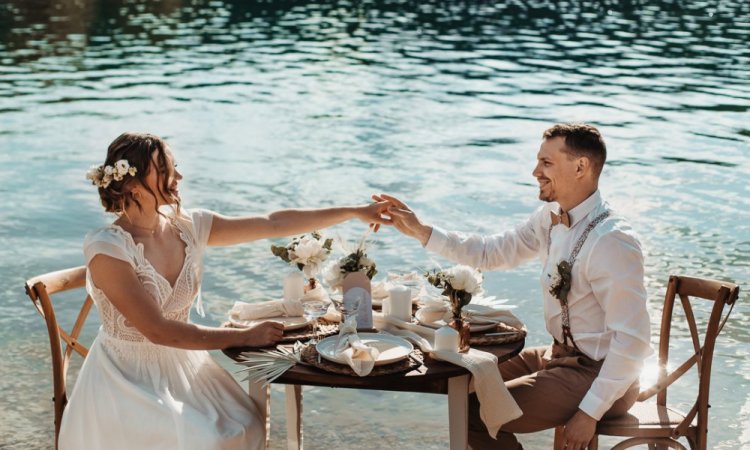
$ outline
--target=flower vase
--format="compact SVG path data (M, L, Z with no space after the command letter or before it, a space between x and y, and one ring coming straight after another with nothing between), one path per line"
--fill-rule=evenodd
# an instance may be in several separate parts
M310 277L307 282L307 283L304 287L304 292L307 293L314 290L318 285L317 281L314 277Z
M459 318L454 318L449 322L448 326L449 326L458 332L459 336L458 353L465 353L469 351L470 345L470 326L469 322Z

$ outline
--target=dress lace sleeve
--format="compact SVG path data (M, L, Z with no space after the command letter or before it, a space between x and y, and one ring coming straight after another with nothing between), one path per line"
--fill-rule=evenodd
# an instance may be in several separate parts
M206 247L209 239L214 215L214 212L204 209L191 209L188 213L192 220L196 245L202 249Z
M83 249L87 266L97 254L103 254L129 263L134 265L133 257L129 254L124 237L111 230L105 229L96 230L88 234L84 241Z

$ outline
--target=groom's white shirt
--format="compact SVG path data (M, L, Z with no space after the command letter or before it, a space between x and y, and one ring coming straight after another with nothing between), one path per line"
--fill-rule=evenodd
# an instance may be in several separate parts
M571 290L568 297L571 330L577 346L583 353L596 360L605 359L600 373L579 405L580 409L597 420L619 399L639 376L645 358L652 353L650 342L650 321L646 305L643 260L640 244L628 223L616 214L611 215L594 228L586 240L573 265ZM550 211L559 212L558 203L547 203L535 211L527 221L504 233L487 236L449 232L435 226L425 248L454 261L483 269L508 269L537 257L542 261L541 280L546 328L554 338L563 343L560 302L548 292L559 261L568 259L578 239L592 220L609 208L597 191L569 212L571 226L555 225L549 234L551 224ZM548 235L551 239L548 253Z

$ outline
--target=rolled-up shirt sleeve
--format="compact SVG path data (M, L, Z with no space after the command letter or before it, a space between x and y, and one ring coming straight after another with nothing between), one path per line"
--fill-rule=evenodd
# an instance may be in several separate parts
M598 376L579 405L581 410L598 421L639 377L644 360L653 353L650 343L650 321L647 308L644 280L643 258L640 245L634 237L622 231L614 231L603 235L594 245L589 255L587 266L587 273L594 297L604 310L606 331L612 333L608 351Z
M440 255L452 261L485 270L492 269L506 269L515 267L538 256L541 241L539 230L541 226L542 207L526 221L503 233L491 235L484 235L445 231L441 227L434 226L430 238L425 246L427 250Z

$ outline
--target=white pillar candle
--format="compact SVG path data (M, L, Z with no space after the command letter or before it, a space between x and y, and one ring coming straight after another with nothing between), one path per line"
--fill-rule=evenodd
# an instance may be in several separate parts
M402 286L395 286L389 290L390 302L389 308L391 316L404 321L409 322L411 321L412 311L411 290L409 288Z
M457 352L459 345L459 332L448 326L444 326L435 331L434 351L444 351Z
M304 286L305 284L303 276L300 272L295 271L286 275L283 281L283 297L285 301L292 300L298 300L304 296Z
M391 316L390 298L386 297L388 298L383 299L382 304L382 314L385 316Z

